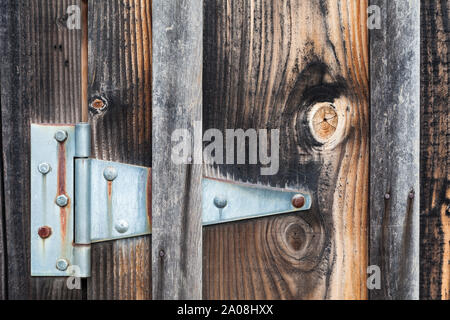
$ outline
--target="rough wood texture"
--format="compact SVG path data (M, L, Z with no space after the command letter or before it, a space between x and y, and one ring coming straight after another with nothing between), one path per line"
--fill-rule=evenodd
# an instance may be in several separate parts
M2 211L5 233L1 239L3 250L2 258L6 265L2 278L7 280L7 286L4 292L9 299L82 299L82 290L67 290L65 279L49 278L30 278L30 198L29 194L30 178L29 160L30 156L30 123L72 123L80 120L80 65L78 52L80 51L80 32L76 30L68 30L66 23L67 17L66 10L69 5L79 3L79 1L58 0L0 0L0 15L1 120L2 132L3 187L4 193Z
M280 170L275 176L260 176L260 165L222 165L206 168L205 175L253 183L298 189L311 193L313 200L312 209L305 212L204 228L203 249L204 264L203 281L204 299L367 299L366 272L368 261L368 179L369 143L368 34L366 26L367 1L352 0L328 1L217 0L205 1L204 66L204 128L280 129Z
M151 166L151 4L150 0L103 0L89 2L89 78L90 120L93 127L93 156L99 159L115 161L136 165ZM141 237L92 245L92 276L88 281L88 299L151 299L151 240L150 236Z
M450 75L449 71L450 37L449 16L450 0L422 0L421 5L421 24L422 28L421 37L422 48L421 53L422 60L421 75L421 173L421 195L420 210L421 214L420 287L420 299L450 299L450 183L449 148L450 142L449 119L449 81Z
M6 254L7 256L6 247L6 229L5 208L3 199L5 195L3 185L4 185L3 178L3 174L4 170L3 161L0 161L0 172L2 173L0 179L0 204L1 202L0 210L0 300L7 300L7 275ZM3 20L0 20L0 28L3 27ZM0 44L4 43L3 42L1 37ZM0 100L0 110L1 108L1 98ZM3 149L1 143L0 144L0 148ZM0 14L0 19L4 19L3 18ZM1 78L1 72L0 75ZM1 117L0 120L1 123Z
M370 291L370 299L419 299L419 202L420 188L419 183L420 127L420 0L402 1L372 0L371 4L381 7L381 29L371 31L370 45L371 53L371 141L370 240L370 265L378 265L381 269L381 289Z
M194 122L202 120L202 37L203 23L202 0L186 0L153 0L153 136L152 205L153 227L152 234L153 246L152 253L153 295L154 299L200 299L202 295L202 265L201 182L202 168L198 161L202 149L198 148L190 155L195 163L178 165L171 161L172 148L176 143L171 142L171 134L176 129L189 129L192 135L194 134ZM201 122L199 128L201 134Z

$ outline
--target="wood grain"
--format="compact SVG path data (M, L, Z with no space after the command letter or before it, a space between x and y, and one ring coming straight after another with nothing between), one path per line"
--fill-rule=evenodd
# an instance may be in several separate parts
M194 122L200 121L199 129L201 135L202 107L202 38L203 23L202 0L180 1L153 0L153 137L152 182L152 211L153 225L152 236L153 244L152 253L153 295L154 299L202 299L202 268L201 179L202 175L201 158L201 148L194 148L193 152L186 155L186 164L176 164L172 160L172 148L179 142L170 140L175 129L187 129L194 136ZM189 155L193 161L188 163Z
M88 69L89 71L88 63L88 47L89 43L88 34L88 0L81 0L80 16L81 24L81 54L81 93L81 122L88 122L89 118L88 111Z
M367 1L350 0L326 1L217 0L205 1L204 66L203 88L204 102L204 129L280 129L280 171L274 176L260 176L260 165L217 165L205 168L204 173L209 176L278 187L287 187L309 192L313 198L312 209L306 212L209 227L203 230L203 294L205 299L365 299L368 295L366 285L366 270L368 263L368 183L369 139L368 33L366 27ZM319 119L322 114L324 123L318 127L308 119ZM337 119L328 116L333 109ZM325 124L336 127L323 129Z
M151 5L150 0L103 0L89 2L89 82L90 122L93 128L93 158L115 161L151 167ZM92 276L88 281L87 299L151 299L151 236L144 236L92 245Z
M422 60L421 73L421 181L420 222L421 226L420 273L420 299L450 299L450 183L449 148L450 142L449 119L449 74L450 35L449 18L450 0L422 0L421 5L421 54Z
M79 59L80 43L80 31L68 29L66 23L68 17L66 13L67 7L72 4L79 4L79 1L57 0L39 0L19 1L1 0L0 27L1 109L3 177L3 188L4 194L2 208L3 229L5 233L1 239L3 251L2 258L6 265L1 276L8 283L3 294L10 299L81 299L83 295L82 290L67 290L65 279L51 278L30 278L30 168L30 123L73 123L80 120L80 63Z
M419 299L419 209L420 187L419 181L420 133L420 0L405 1L371 0L371 4L381 7L381 29L371 29L370 47L371 57L371 127L370 224L370 264L381 268L381 289L369 291L371 299Z

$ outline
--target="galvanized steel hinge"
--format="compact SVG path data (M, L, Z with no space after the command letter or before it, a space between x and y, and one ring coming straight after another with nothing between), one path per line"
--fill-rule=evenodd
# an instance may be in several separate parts
M91 273L91 243L151 234L151 169L142 167L98 160L90 158L91 142L91 129L89 124L82 123L75 125L48 125L32 124L31 130L31 276L66 276L89 277ZM259 186L215 179L205 177L202 182L202 221L204 226L307 210L311 208L311 198L309 194L291 190Z
M276 188L235 182L205 177L202 182L202 219L203 225L213 225L276 215L285 214L308 210L311 208L311 197L308 193L303 193L293 190Z
M149 168L98 160L90 158L91 142L91 129L89 124L82 123L75 125L46 125L32 124L31 130L31 276L68 276L89 277L91 273L91 243L143 235L151 233L151 173Z

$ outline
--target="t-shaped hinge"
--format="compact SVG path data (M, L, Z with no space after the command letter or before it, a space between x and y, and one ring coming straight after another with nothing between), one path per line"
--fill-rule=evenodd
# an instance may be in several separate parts
M151 169L142 167L98 160L90 158L91 142L91 129L89 124L81 123L76 125L44 125L32 124L31 130L31 276L66 276L89 277L91 273L91 243L151 234ZM311 208L311 195L297 191L232 182L204 177L202 184L202 221L204 226L307 210Z
M151 233L151 173L149 168L98 160L90 158L91 142L91 129L89 124L82 123L75 125L44 125L32 124L31 130L31 276L66 276L89 277L91 273L90 247L91 243L143 235Z

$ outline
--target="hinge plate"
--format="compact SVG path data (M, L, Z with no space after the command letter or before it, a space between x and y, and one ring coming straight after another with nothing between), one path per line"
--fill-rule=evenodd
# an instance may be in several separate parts
M78 247L74 245L74 207L73 203L74 193L74 163L75 149L75 126L60 126L32 125L31 130L31 272L32 276L68 276L72 274L73 269L68 267L57 269L57 261L68 261L70 266L81 264L77 260L79 249L84 250L84 246ZM64 144L60 144L54 137L57 131L63 131L67 133L67 139ZM67 206L59 207L55 202L58 195L65 195L69 200ZM41 169L44 164L49 166L45 171ZM87 258L91 252L84 252ZM47 172L44 174L39 171Z
M299 192L292 190L253 185L208 178L204 178L202 182L202 213L203 225L212 225L242 220L258 218L307 210L311 209L311 198L309 194ZM301 199L300 206L294 208L293 201L296 197Z
M91 188L90 192L91 196L91 242L97 242L144 235L151 233L151 173L149 168L142 167L104 161L93 159L89 159L91 162ZM105 180L104 172L109 169L114 169L117 173L117 177L112 181Z
M147 168L93 159L89 159L90 141L90 128L88 124L72 125L42 125L32 124L31 130L31 276L67 276L90 277L90 243L151 234L151 169Z

